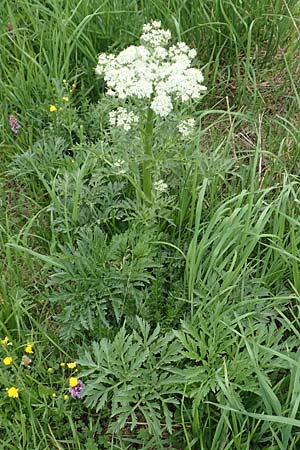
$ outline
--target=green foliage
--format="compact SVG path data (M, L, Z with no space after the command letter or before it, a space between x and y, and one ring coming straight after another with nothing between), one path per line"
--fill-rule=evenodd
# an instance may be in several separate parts
M63 138L47 135L47 137L40 141L37 141L30 149L23 153L19 153L14 156L11 163L11 168L10 175L25 180L32 179L33 175L38 181L38 174L41 172L46 180L50 180L54 178L57 172L69 165L71 167L70 163L68 164L68 159L71 163L71 158L67 155L68 143Z
M16 448L25 449L41 449L52 448L56 435L59 440L65 440L72 439L71 428L65 426L68 416L72 417L72 423L76 425L79 434L82 438L89 435L85 426L79 425L81 416L86 412L82 404L76 404L69 394L68 389L68 378L74 371L60 365L61 361L69 360L70 356L50 344L50 335L45 335L35 329L21 339L10 326L8 340L4 338L4 327L0 321L1 338L0 347L0 399L1 405L0 442L1 448L6 449ZM18 397L9 398L8 394L11 387L18 389ZM4 365L5 357L13 358L10 365ZM32 343L31 349L27 348L28 343ZM28 353L29 349L33 353Z
M138 330L128 335L124 325L112 341L103 338L99 343L92 342L92 351L89 347L78 363L86 369L81 372L81 377L87 377L87 386L85 392L85 404L89 407L94 407L98 411L105 407L109 407L109 432L114 433L118 432L128 425L132 432L140 422L144 422L151 434L159 438L165 429L172 434L172 419L174 407L179 404L176 394L181 393L180 378L172 375L173 367L180 359L180 348L172 333L162 335L158 325L152 333L149 324L138 318Z
M61 265L51 277L51 285L56 288L51 297L61 311L58 318L62 331L62 335L66 339L73 337L79 332L93 330L93 335L101 334L111 326L116 326L125 317L129 317L142 312L147 298L147 286L152 278L151 270L156 266L154 258L155 253L151 241L150 233L140 236L137 229L116 235L109 241L99 227L95 226L94 228L81 231L75 244L69 244L62 249Z
M294 384L298 366L295 362L298 354L296 338L292 335L286 338L287 328L278 315L278 325L263 318L256 308L256 314L252 314L253 308L248 303L250 312L239 315L231 316L230 309L221 311L216 309L213 315L199 314L193 323L183 322L181 330L174 332L183 347L182 353L185 367L182 371L181 376L186 384L185 397L186 411L189 407L189 399L192 399L192 410L193 438L202 443L204 448L215 448L218 435L220 441L240 443L242 449L248 439L262 449L265 442L285 442L281 448L287 448L292 437L291 430L293 425L299 428L300 422L294 419L299 416L297 398L298 387ZM219 421L215 437L210 431L215 421ZM292 397L286 398L287 389ZM256 424L251 436L250 428ZM266 304L259 307L266 310ZM257 422L251 419L263 419ZM281 400L285 406L281 407ZM265 413L257 413L258 410Z

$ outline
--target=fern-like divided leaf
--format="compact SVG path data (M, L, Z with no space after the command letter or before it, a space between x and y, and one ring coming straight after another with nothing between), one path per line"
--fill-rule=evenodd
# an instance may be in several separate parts
M101 329L118 324L124 317L135 316L142 308L147 293L146 289L152 278L152 270L155 266L154 259L154 249L150 242L151 236L144 233L143 237L135 230L116 235L109 241L107 237L97 226L80 232L79 237L75 245L69 245L62 247L60 258L64 269L57 269L50 282L59 288L52 294L52 299L60 310L58 321L61 327L63 337L69 338L80 332L92 331L96 334L101 333Z
M149 432L156 436L160 436L165 427L171 434L173 425L172 421L174 408L178 403L177 395L183 392L182 382L179 376L172 373L174 367L181 359L181 348L173 333L161 335L159 326L151 333L149 324L141 319L137 319L139 330L127 335L124 325L112 341L105 338L98 342L93 342L91 348L85 351L84 356L78 361L83 370L79 375L85 379L85 403L88 407L95 408L97 412L105 406L111 409L109 432L118 432L130 424L131 431L141 422L147 425Z

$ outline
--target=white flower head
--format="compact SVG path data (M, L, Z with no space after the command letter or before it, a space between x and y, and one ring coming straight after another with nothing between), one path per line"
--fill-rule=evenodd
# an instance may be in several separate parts
M119 53L116 58L116 62L123 65L133 63L136 59L138 57L137 53L136 48L135 46L131 45Z
M173 107L171 99L171 97L165 94L161 94L159 95L155 96L151 104L151 109L158 115L162 117L165 117L172 111Z
M140 38L141 42L145 44L148 44L153 47L165 47L170 39L171 39L171 33L169 30L165 30L161 28L161 22L159 21L152 21L152 22L143 26L143 33Z
M106 95L113 97L117 96L116 95L116 92L114 90L110 89L109 88L106 92Z
M155 47L152 54L153 58L159 60L165 60L168 56L168 52L164 47L158 46L156 47Z
M103 76L107 86L107 95L123 100L130 98L136 100L142 100L151 101L150 108L161 117L166 117L173 109L173 101L179 101L198 100L206 89L203 84L204 78L201 70L191 66L197 52L182 41L168 48L168 43L171 37L170 31L162 29L160 21L154 21L143 26L143 32L141 36L141 45L137 46L132 45L120 52L117 56L103 53L99 55L96 73Z
M98 64L95 70L98 75L101 75L105 73L105 69L107 65L111 64L115 59L115 56L111 54L109 54L101 53L98 58Z
M130 131L132 124L137 123L139 120L138 116L135 115L132 111L128 112L125 108L120 107L115 110L110 112L109 115L109 122L111 126L114 126L122 128L126 131Z
M182 120L179 124L178 122L177 128L180 134L182 134L183 137L187 137L191 135L195 130L196 122L194 118L190 118L188 119Z
M165 193L168 189L168 185L161 179L155 182L154 183L154 188L157 193L157 194L161 195L159 194Z
M193 59L197 56L197 51L194 49L190 49L188 53L188 57L192 60Z

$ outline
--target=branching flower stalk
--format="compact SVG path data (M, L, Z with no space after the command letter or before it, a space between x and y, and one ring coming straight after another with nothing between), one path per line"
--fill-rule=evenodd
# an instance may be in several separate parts
M143 190L146 200L151 202L152 194L152 153L153 141L154 119L154 113L152 109L148 107L145 124L144 130L143 141L144 150L143 173Z
M192 61L196 56L196 50L189 48L183 41L171 46L167 45L171 38L171 31L162 29L160 21L154 21L143 26L143 32L140 38L141 45L137 46L132 45L122 51L117 55L103 53L99 55L98 64L96 68L96 73L103 76L107 86L106 94L116 99L121 106L110 113L110 125L129 131L136 122L142 123L142 138L144 151L143 172L143 191L146 199L151 202L152 192L152 169L154 118L164 120L173 111L175 103L199 100L206 87L202 84L204 79L201 70L192 67ZM129 99L135 111L129 111L124 107L128 105Z

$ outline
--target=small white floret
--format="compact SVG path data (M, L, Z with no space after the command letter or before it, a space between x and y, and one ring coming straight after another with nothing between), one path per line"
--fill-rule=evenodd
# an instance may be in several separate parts
M170 96L163 94L159 95L157 95L153 100L151 104L151 109L158 115L162 117L165 117L172 111L173 107L172 101Z
M120 107L115 110L110 112L109 115L109 122L111 126L119 127L124 129L125 131L129 131L131 128L132 124L137 123L139 119L132 111L128 112L125 108Z
M177 125L177 128L180 134L182 134L183 137L187 137L191 135L195 130L196 122L194 118L191 118L183 120Z
M168 189L168 186L162 179L155 182L154 183L154 187L155 191L159 194L165 193Z

